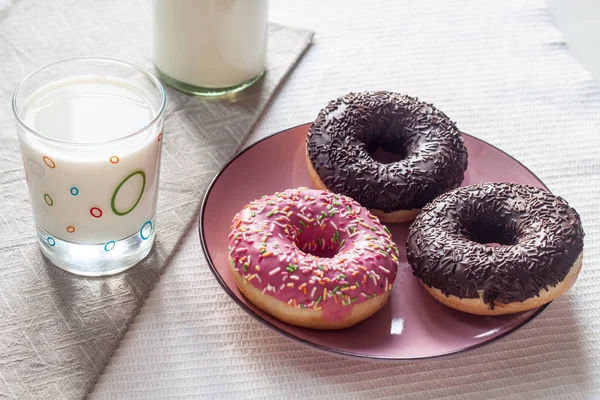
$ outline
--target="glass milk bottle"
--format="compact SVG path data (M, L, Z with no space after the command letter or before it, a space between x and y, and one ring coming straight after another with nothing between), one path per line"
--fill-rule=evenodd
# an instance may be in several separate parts
M153 0L153 53L154 63L160 78L166 83L180 90L193 94L211 96L236 92L250 86L263 75L266 63L268 0Z

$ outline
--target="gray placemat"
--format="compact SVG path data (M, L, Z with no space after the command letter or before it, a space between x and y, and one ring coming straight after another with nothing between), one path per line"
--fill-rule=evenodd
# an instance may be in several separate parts
M143 263L121 275L105 278L81 278L59 270L45 261L38 249L10 103L12 92L23 77L37 67L62 58L83 55L98 55L122 58L152 69L151 50L150 1L101 1L56 2L31 0L15 2L0 10L0 156L0 262L0 398L36 398L52 399L84 397L109 358L128 325L163 269L196 211L209 182L222 165L230 158L247 135L279 85L310 43L313 32L271 24L269 31L268 69L264 78L248 90L228 99L208 100L192 97L168 88L168 100L157 218L157 240L153 251Z

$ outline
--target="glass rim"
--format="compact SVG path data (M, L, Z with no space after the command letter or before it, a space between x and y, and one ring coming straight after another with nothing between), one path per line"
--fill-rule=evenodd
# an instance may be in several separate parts
M147 69L142 67L135 63L116 58L109 57L89 56L81 56L63 59L44 65L36 69L23 78L15 90L12 97L12 110L18 124L24 129L38 138L52 143L66 145L74 145L88 147L102 146L110 143L114 143L128 139L147 130L157 123L164 114L166 106L166 93L164 88L159 79ZM127 135L119 138L100 142L78 142L55 139L41 133L35 130L24 121L19 111L17 104L17 99L23 86L35 75L46 70L61 64L80 61L105 62L109 62L122 65L136 70L148 78L154 85L160 94L160 105L150 121L142 127Z

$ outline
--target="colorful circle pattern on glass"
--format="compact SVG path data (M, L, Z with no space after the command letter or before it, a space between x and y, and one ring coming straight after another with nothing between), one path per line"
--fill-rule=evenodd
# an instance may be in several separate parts
M144 172L139 170L128 175L117 187L113 193L111 200L111 208L114 214L120 216L124 216L130 213L136 208L140 201L144 192L146 184L146 176ZM123 186L125 184L132 178L137 175L141 176L142 180L142 186L138 197L136 201L133 206L129 209L124 211L118 210L115 204L119 192Z
M56 165L54 161L50 158L46 156L44 156L43 159L44 163L50 168L52 169L56 168Z
M116 245L115 241L110 241L105 244L104 249L107 253L108 252L114 249L115 245Z
M140 230L140 236L143 240L147 240L151 236L153 228L153 225L151 221L146 221Z
M111 211L118 216L125 216L131 213L139 204L146 188L146 173L142 170L136 170L124 178L117 186L114 191L111 198ZM139 177L141 180L141 187L135 198L132 198L133 205L127 209L119 209L117 205L119 194L124 185L134 177ZM57 168L56 162L48 156L43 156L42 159L43 164L33 159L27 159L25 163L26 167L26 176L29 181L30 173L37 178L41 178L45 177L47 172L43 165L52 170ZM144 222L139 231L139 235L142 240L147 240L151 237L153 230L153 222L150 220ZM54 198L48 193L44 193L43 198L43 207L44 211L49 212L49 207L53 207L55 203ZM96 219L100 219L104 214L101 207L95 205L89 208L89 215ZM117 243L113 240L109 240L104 246L104 250L108 252L114 249ZM69 188L69 194L74 197L80 195L80 190L76 185ZM57 242L52 236L48 236L45 241L50 246L55 246ZM73 225L68 225L64 228L68 234L74 233L77 228ZM109 162L114 165L120 162L119 156L111 156ZM158 137L159 142L162 138L162 132Z

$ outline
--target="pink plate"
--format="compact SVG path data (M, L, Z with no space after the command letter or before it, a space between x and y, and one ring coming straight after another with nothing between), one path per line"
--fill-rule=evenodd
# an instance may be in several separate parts
M405 245L408 223L388 225L400 250L400 269L388 304L372 317L350 328L337 331L319 331L295 327L276 320L255 307L239 292L230 273L227 258L227 239L232 218L247 203L263 195L303 186L313 188L305 164L305 139L310 124L304 124L279 133L264 139L237 155L215 178L207 191L200 216L200 239L211 270L224 289L240 307L263 323L290 338L313 347L349 356L394 360L411 360L436 357L472 349L500 338L529 322L546 307L523 313L497 317L472 316L446 307L432 298L419 284L406 260ZM533 173L506 153L472 136L463 135L469 155L469 165L463 185L494 181L509 181L545 187Z

